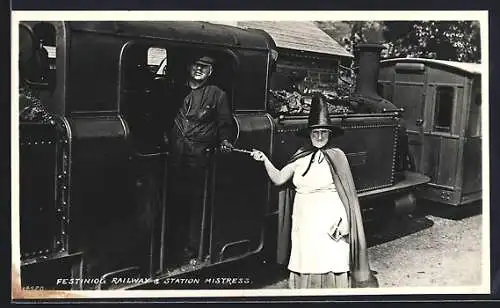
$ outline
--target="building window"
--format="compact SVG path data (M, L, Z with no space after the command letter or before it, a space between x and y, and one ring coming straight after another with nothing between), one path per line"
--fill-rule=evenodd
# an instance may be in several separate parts
M453 87L446 86L442 86L437 88L435 102L434 127L434 131L447 132L451 131L452 118L454 98L454 91Z

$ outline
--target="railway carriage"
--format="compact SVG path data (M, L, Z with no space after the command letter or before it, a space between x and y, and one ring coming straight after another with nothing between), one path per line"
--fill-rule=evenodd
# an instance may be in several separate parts
M407 124L411 153L414 163L414 170L430 177L431 181L419 189L417 196L421 198L455 206L465 205L482 199L481 110L482 103L481 88L481 73L480 64L415 58L399 58L381 61L379 80L383 96L405 109L404 118Z

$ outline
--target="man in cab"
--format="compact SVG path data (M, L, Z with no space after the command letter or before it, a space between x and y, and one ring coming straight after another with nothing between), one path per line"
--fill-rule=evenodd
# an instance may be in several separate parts
M182 85L176 97L180 106L177 112L169 140L171 152L169 166L171 195L174 201L171 208L176 215L171 215L173 220L171 224L176 243L177 251L181 250L182 260L193 259L196 255L199 248L203 207L203 193L212 154L216 151L224 152L230 152L233 147L230 141L234 132L234 126L231 109L226 92L210 81L215 69L215 59L208 56L194 58L189 67L189 77L186 83Z

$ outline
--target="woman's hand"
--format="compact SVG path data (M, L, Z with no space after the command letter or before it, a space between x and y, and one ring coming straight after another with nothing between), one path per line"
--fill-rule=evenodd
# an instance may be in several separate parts
M285 183L290 179L291 179L294 173L295 167L296 165L292 163L287 165L280 170L275 167L267 156L261 151L253 149L250 155L251 155L254 160L263 162L267 173L271 180L275 185L281 185Z
M328 233L331 238L336 241L340 240L342 237L346 236L349 232L347 228L347 223L342 220L342 218L340 218L338 222L336 224L332 225Z
M340 231L338 227L335 226L331 227L328 233L329 237L336 241L340 240L341 236L342 238Z
M263 161L263 162L267 160L268 159L264 153L258 150L254 149L253 150L251 154L252 158L257 161Z

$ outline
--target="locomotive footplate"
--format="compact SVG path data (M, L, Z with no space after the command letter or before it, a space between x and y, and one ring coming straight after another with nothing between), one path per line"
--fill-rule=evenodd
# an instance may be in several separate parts
M358 194L358 198L362 201L373 197L380 197L386 195L403 192L407 190L411 190L418 189L418 186L429 182L430 178L422 174L409 171L404 171L404 179L400 181L395 183L393 186L362 192Z
M82 290L83 286L83 252L78 252L73 254L65 253L60 253L48 256L43 256L39 258L26 261L21 263L21 285L22 289L41 288L47 290Z
M424 175L415 172L405 171L403 174L403 180L397 182L392 186L358 193L358 195L363 212L365 222L376 222L383 218L388 211L397 216L409 214L413 212L417 205L417 200L415 196L420 187L430 181L430 178Z

